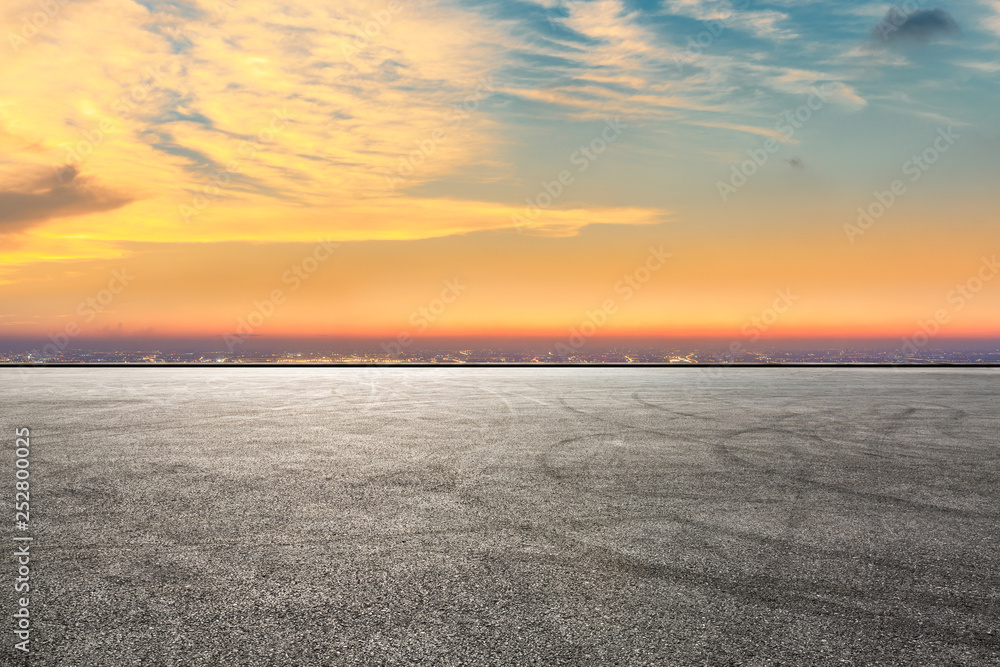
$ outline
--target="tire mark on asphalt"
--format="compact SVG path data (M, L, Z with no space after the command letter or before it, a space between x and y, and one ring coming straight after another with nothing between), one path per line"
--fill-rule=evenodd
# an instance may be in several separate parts
M562 449L571 444L598 437L614 436L618 433L607 432L602 433L588 434L562 439L546 448L537 455L537 460L545 475L553 479L561 481L566 478L565 474L560 473L558 467L552 464L550 459L554 452Z
M667 414L678 415L686 417L708 421L715 421L714 418L696 414L681 412L676 410L672 410L663 406L651 403L639 397L638 392L633 392L631 396L636 402L642 405Z

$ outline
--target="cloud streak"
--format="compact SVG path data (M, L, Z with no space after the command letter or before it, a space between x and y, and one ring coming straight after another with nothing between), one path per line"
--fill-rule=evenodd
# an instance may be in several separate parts
M88 180L79 176L76 168L68 165L57 175L38 178L26 184L23 189L0 191L0 231L7 232L19 231L33 225L55 218L86 215L120 208L131 202L131 198L99 187Z

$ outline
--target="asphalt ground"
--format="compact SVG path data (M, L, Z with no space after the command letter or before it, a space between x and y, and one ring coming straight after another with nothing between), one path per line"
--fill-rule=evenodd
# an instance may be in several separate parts
M1000 371L992 369L703 368L0 368L0 430L4 435L0 495L14 500L14 428L31 428L31 574L29 661L14 649L14 507L9 501L1 600L8 626L0 635L0 659L6 664L61 665L975 665L1000 664Z

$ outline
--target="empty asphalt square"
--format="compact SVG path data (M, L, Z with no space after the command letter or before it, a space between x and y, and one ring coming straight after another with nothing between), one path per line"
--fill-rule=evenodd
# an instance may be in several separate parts
M999 370L947 368L190 368L0 368L0 415L4 436L6 498L15 498L15 428L31 428L31 665L846 665L983 665L1000 663ZM15 610L14 504L10 502L4 609ZM23 664L10 621L0 652L6 664Z

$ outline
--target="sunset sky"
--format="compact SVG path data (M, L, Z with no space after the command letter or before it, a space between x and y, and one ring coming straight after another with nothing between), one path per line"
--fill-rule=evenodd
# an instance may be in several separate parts
M0 19L0 338L95 337L224 336L246 323L255 336L495 335L560 337L590 317L603 335L746 337L747 324L775 307L780 314L756 332L765 337L904 337L935 317L947 336L1000 337L1000 199L1000 56L1000 0L927 3L780 1L339 0L324 2L249 0L4 0Z

